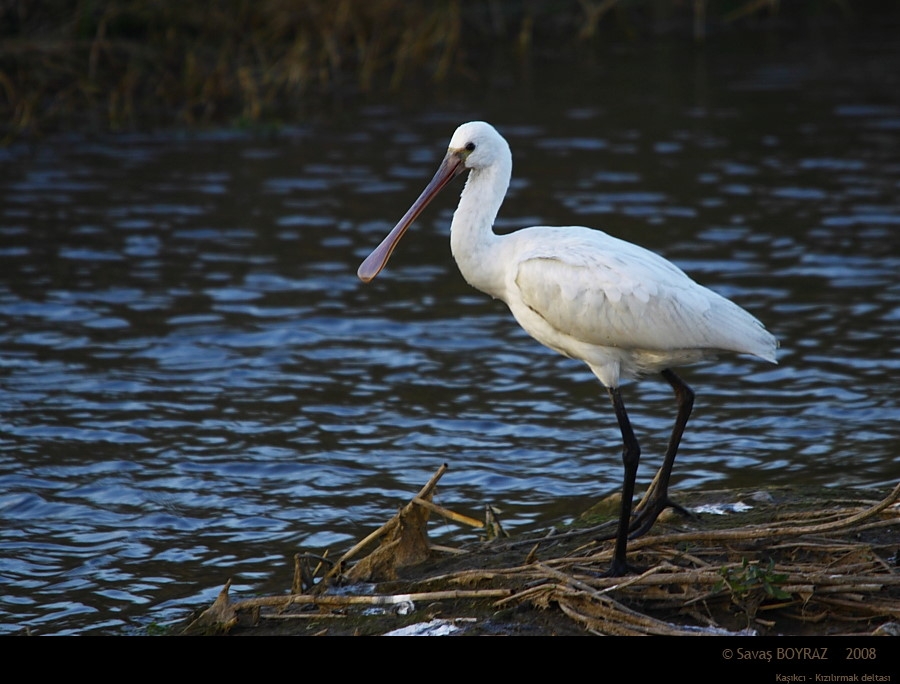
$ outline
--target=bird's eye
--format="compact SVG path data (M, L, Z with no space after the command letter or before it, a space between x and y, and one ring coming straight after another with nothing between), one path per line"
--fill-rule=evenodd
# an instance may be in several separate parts
M476 147L475 143L471 142L469 142L465 145L465 149L470 152L474 151Z

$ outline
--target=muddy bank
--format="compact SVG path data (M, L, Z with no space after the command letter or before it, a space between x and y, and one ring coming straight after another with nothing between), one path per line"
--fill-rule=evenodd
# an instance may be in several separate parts
M236 635L380 635L395 633L474 635L696 635L823 636L896 634L900 629L900 485L891 492L827 489L782 488L765 491L680 492L679 500L695 513L689 517L668 514L645 536L631 543L629 559L641 572L624 578L603 577L612 555L611 524L617 502L611 501L585 514L576 526L515 539L497 538L458 549L433 548L410 563L410 549L428 538L424 519L398 518L403 533L386 532L362 560L316 564L324 580L309 573L311 558L298 555L294 586L278 597L230 597L226 587L213 608L178 628L194 634L225 633Z

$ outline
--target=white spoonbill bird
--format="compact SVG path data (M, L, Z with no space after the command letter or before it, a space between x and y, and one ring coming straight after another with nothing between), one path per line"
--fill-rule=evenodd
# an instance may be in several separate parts
M488 123L475 121L460 125L451 138L446 156L430 183L390 233L359 267L358 277L368 283L382 270L401 237L430 201L457 175L470 172L449 230L451 249L463 277L474 287L506 303L518 323L540 343L568 357L584 361L608 391L623 438L624 477L620 517L610 575L619 576L631 571L626 561L627 539L647 531L663 509L674 504L668 499L668 483L679 443L693 405L694 392L670 368L695 363L724 351L750 354L775 364L776 339L753 316L729 300L700 285L667 260L643 248L587 227L530 227L505 235L494 234L492 227L511 179L512 157L507 141ZM640 453L620 392L620 381L659 371L675 391L677 415L663 463L633 522L632 501Z

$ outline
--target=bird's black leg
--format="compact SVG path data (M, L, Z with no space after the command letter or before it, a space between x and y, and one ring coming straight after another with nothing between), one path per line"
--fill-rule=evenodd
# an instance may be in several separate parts
M695 395L692 389L671 370L665 369L662 374L672 387L675 393L678 410L663 463L648 492L635 510L636 514L632 527L632 537L640 536L650 529L662 511L669 506L686 513L685 509L672 502L668 496L668 485L679 445L686 425L691 414Z
M626 561L626 550L631 519L631 510L636 476L640 455L640 447L635 437L618 387L609 387L608 392L613 405L623 438L623 454L624 478L622 492L621 511L613 561L607 575L615 577L625 575L630 569Z

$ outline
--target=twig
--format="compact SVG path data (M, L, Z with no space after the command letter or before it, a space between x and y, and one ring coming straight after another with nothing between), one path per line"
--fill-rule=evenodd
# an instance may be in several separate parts
M484 528L484 523L475 519L449 510L423 498L417 496L412 499L412 502L436 513L448 519L476 528Z
M235 611L267 606L287 606L293 604L309 604L320 606L336 607L354 605L386 606L409 602L438 601L443 600L505 597L511 593L511 589L484 589L482 590L451 590L390 595L314 595L308 594L253 598L234 603L232 607Z

